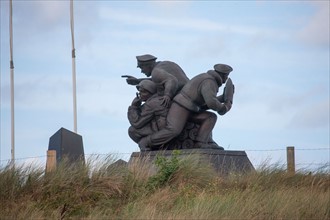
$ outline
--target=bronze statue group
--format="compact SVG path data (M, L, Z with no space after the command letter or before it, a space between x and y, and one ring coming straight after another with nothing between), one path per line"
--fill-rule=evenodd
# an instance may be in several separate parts
M133 141L137 143L141 151L160 150L187 149L191 148L222 149L212 138L212 131L217 120L217 115L209 110L215 111L220 115L226 114L231 108L233 102L234 86L231 80L228 76L233 70L231 66L224 64L215 64L213 69L189 79L179 65L170 61L157 61L156 57L149 54L136 56L137 62L137 67L149 78L137 78L128 75L124 75L128 84L135 85L138 91L136 95L128 109L127 117L131 125L128 130L128 134ZM219 88L224 85L223 94L217 96Z

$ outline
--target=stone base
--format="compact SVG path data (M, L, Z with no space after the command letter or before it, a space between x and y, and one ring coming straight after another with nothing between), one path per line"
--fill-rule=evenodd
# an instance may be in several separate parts
M237 173L241 174L253 171L255 170L252 164L248 158L245 151L231 151L215 149L182 149L177 151L181 152L177 158L183 158L189 155L197 155L201 163L210 163L215 170L218 175L221 176L227 175L230 173ZM128 165L143 161L146 163L150 163L149 166L154 173L156 169L154 162L157 156L157 155L165 157L167 159L171 158L174 150L165 150L163 151L157 151L137 152L133 152L128 163Z

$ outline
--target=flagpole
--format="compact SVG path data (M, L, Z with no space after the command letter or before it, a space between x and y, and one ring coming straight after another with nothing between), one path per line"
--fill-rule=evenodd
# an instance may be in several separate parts
M75 55L74 36L74 27L73 4L73 0L70 0L70 19L71 29L72 47L72 72L73 90L73 106L74 124L74 132L77 133L77 110L76 91L76 70Z
M11 101L11 164L13 165L15 161L15 127L14 104L14 71L13 52L13 38L12 11L12 0L10 0L9 9L10 15L9 13L10 18L9 18L10 46L10 81Z

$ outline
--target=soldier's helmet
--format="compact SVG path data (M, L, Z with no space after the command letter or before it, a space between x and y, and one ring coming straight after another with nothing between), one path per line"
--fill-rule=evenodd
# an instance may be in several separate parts
M138 90L143 89L144 89L151 93L151 94L155 94L157 90L156 85L155 83L150 80L142 80L136 87Z
M230 66L226 64L215 64L214 66L214 70L218 73L222 74L226 74L228 75L232 70L233 72L233 68Z

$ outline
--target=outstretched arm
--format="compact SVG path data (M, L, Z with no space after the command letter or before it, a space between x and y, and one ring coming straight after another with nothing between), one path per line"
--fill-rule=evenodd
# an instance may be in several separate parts
M135 77L128 75L123 75L120 77L125 78L126 78L126 82L130 85L137 85L143 80L152 80L149 78L139 78L139 79Z

